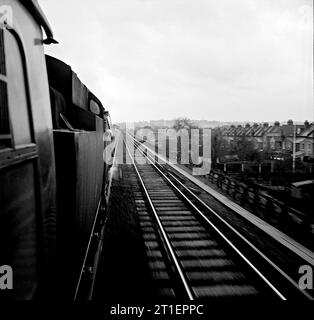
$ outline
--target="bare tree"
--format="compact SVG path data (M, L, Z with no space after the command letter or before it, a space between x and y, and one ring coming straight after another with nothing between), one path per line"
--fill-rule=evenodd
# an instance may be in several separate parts
M193 126L191 120L186 117L181 117L183 118L179 118L175 119L173 127L176 131L179 131L181 129L191 129Z

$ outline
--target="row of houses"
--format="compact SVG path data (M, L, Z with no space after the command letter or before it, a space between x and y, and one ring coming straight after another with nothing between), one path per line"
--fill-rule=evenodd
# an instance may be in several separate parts
M148 126L154 129L159 128L173 128L173 127L175 123L175 119L170 120L166 120L162 119L161 120L157 120L141 121L134 122L134 126L137 128L142 128L146 126ZM213 128L218 126L222 124L222 123L218 121L200 120L189 120L191 125L197 128Z
M292 120L290 120L285 124L280 124L277 120L272 126L267 123L260 124L254 123L253 125L249 124L243 125L233 125L221 128L222 138L229 142L245 138L247 140L252 141L257 149L265 151L269 151L281 153L292 153L294 144L295 144L295 157L303 159L314 158L314 123L310 123L306 121L302 124L294 124Z

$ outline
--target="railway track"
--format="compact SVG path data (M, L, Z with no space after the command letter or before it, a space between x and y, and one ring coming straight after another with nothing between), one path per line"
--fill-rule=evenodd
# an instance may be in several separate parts
M229 230L218 221L214 222L204 214L204 204L179 186L178 181L171 173L167 173L162 166L154 163L154 159L143 150L138 142L133 139L138 154L147 159L148 164L139 165L130 152L130 148L126 145L127 152L130 157L136 173L133 178L135 199L151 269L153 276L157 282L161 295L184 297L192 300L198 298L219 297L254 296L272 297L284 300L291 297L310 298L277 270L275 265L259 252L252 252L252 248L229 226Z

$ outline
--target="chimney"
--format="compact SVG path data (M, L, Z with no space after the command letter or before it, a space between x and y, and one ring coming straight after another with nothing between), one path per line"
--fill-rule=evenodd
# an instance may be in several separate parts
M310 125L308 120L305 120L304 124L305 128L308 128Z
M293 125L293 121L291 120L292 119L288 120L287 124L289 125Z
M280 122L278 121L277 121L273 124L277 127L281 126L280 125Z

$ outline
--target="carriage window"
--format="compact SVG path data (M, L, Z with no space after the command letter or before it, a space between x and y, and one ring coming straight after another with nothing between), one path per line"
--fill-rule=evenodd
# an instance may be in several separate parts
M4 47L3 30L0 30L0 149L11 147L11 140L9 120L8 107L7 90L7 86L5 74L5 64Z
M0 80L0 149L11 147L11 139L9 123L8 107L7 100L7 89L6 84L5 82Z
M21 53L16 39L12 33L7 30L4 30L4 47L7 84L7 96L14 144L16 146L27 144L31 142L31 134L27 101L25 82L25 77Z
M4 46L3 31L4 30L0 29L0 74L5 75L6 73L5 68L6 70L5 65L4 48Z

